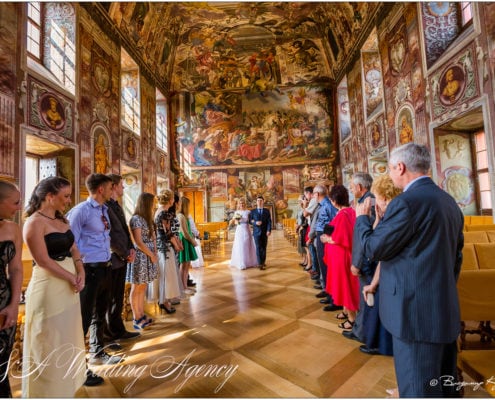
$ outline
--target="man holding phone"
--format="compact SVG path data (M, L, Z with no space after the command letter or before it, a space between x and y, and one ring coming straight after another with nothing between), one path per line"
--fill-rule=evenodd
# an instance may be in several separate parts
M362 293L363 287L371 282L377 263L371 262L364 257L364 253L359 240L354 232L353 243L351 272L359 277L360 289L360 293ZM356 205L364 203L365 199L371 197L371 218L374 223L375 215L375 199L373 195L370 191L373 181L372 177L368 173L362 172L356 172L353 175L350 185L350 189L356 200ZM345 330L341 333L347 338L363 342L363 311L366 306L366 302L364 296L360 296L360 304L352 330Z

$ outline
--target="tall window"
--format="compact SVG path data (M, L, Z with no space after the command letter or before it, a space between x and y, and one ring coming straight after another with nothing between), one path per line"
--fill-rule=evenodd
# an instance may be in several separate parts
M165 97L161 93L160 91L156 90L156 142L157 146L166 152L168 152L168 139L167 116L167 105Z
M136 134L140 136L140 114L141 110L140 99L140 90L139 81L140 77L139 70L137 63L130 57L126 51L122 47L121 52L121 123Z
M41 59L41 6L42 6L40 2L31 2L27 4L28 8L27 39L27 50L34 58Z
M490 185L490 180L488 168L488 157L484 131L481 131L475 134L476 169L478 180L478 187L480 199L480 209L482 215L492 215L492 205Z
M30 56L44 67L52 73L48 76L55 79L69 91L75 94L75 34L76 24L74 7L68 3L49 3L31 2L27 4L27 51Z

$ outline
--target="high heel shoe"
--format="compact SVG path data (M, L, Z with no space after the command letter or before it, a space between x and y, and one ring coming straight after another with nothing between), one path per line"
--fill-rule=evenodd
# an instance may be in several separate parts
M158 303L161 313L163 309L167 314L172 314L176 312L176 309L174 307L170 306L170 308L169 308L162 303Z
M134 329L138 330L142 330L144 328L143 324L144 325L143 321L145 320L145 316L144 316L139 319L133 319L133 325Z

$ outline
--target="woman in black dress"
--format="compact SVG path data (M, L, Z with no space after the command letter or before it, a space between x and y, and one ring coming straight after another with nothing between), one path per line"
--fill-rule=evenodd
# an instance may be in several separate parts
M22 235L19 227L16 223L6 220L13 218L17 211L21 210L21 201L20 192L14 184L0 180L0 398L12 397L8 374L9 358L13 346L18 314L18 308L22 283L22 264L21 260L22 248ZM7 279L7 267L9 276Z

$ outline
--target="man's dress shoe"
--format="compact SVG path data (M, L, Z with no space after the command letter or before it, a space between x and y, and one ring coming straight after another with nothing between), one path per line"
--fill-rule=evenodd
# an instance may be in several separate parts
M359 347L360 351L366 354L373 355L378 355L380 354L378 350L376 349L370 348L363 344Z
M342 310L343 308L342 306L338 306L333 304L329 304L322 309L325 311L331 311Z
M361 342L361 340L351 331L353 330L345 330L343 331L342 332L343 336L349 339L354 340Z

